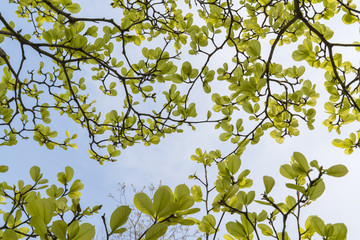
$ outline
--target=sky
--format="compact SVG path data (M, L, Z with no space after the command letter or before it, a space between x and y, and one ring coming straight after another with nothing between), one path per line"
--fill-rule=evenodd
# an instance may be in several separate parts
M35 142L31 140L19 142L15 147L1 147L0 163L10 166L9 172L0 175L0 181L5 180L9 183L15 183L20 179L31 181L28 172L31 166L36 165L40 167L51 183L56 183L56 172L63 171L66 166L74 167L75 172L75 178L80 178L86 187L82 192L82 201L85 206L104 204L103 212L91 219L95 224L100 225L100 216L105 212L109 218L112 210L116 208L117 202L107 196L111 193L116 196L119 183L134 184L138 189L151 183L156 185L160 182L173 188L179 184L185 183L189 185L198 184L187 177L195 172L201 173L199 165L189 159L197 147L205 149L229 149L229 146L218 140L219 131L214 130L212 125L197 126L196 132L186 128L183 134L170 134L158 144L148 147L138 144L123 151L118 161L114 163L106 163L101 166L94 160L89 159L87 134L83 129L71 128L79 134L77 141L79 148L65 151L61 149L51 150L41 147ZM325 100L319 99L317 120L313 132L303 127L299 137L286 138L284 144L277 144L267 132L259 144L249 146L242 157L242 169L247 168L251 170L250 178L254 179L254 187L258 200L263 190L262 175L273 176L277 182L273 194L274 198L280 201L284 200L285 187L278 169L282 164L289 163L290 157L295 150L301 152L310 160L317 159L320 165L327 167L337 164L345 164L350 172L343 178L325 177L326 190L322 197L308 207L304 209L304 215L319 215L326 223L344 222L348 228L348 239L355 239L358 225L357 218L360 214L358 175L360 164L359 160L360 154L358 150L349 156L344 154L342 150L332 146L331 141L336 135L328 132L326 128L321 123L325 118L322 108ZM109 11L109 6L102 1L93 1L89 4L84 0L78 0L83 7L80 14L86 16L103 16L103 13L117 15ZM318 71L314 71L307 67L306 76L310 79L316 81L318 88L322 87L323 74ZM288 50L284 49L276 53L275 59L279 62L286 61L290 58ZM56 123L58 129L65 129L73 123L65 118L57 118ZM353 32L349 29L340 27L341 32L333 38L341 40L344 34L350 36ZM351 129L347 128L343 136L347 136L346 132ZM130 192L128 197L130 201L132 197ZM1 6L0 13L4 14ZM199 95L199 99L206 96ZM289 189L285 193L292 193ZM355 128L353 123L350 128Z

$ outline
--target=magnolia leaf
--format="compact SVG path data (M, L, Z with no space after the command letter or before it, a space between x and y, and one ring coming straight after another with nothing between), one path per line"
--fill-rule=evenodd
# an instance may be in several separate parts
M0 172L3 173L7 172L9 168L8 166L4 165L0 165Z
M325 236L325 232L326 228L323 220L317 216L309 216L311 225L320 236Z
M229 170L231 174L233 174L237 173L240 168L241 164L241 160L239 156L237 155L230 155L227 160L227 165Z
M195 185L193 187L192 185L191 192L193 196L195 201L197 202L201 202L202 200L202 191L200 187L201 186Z
M235 222L229 222L226 224L226 228L229 233L234 236L238 238L245 238L247 234L246 233L245 229L242 224L237 221Z
M183 197L190 196L190 190L186 184L181 184L177 186L174 191L174 196L176 200L180 200Z
M154 205L155 213L156 211L157 215L168 205L170 201L170 196L171 198L169 191L162 186L158 188L154 195L153 201Z
M176 214L183 215L188 215L196 213L200 211L202 209L198 208L193 208L189 209L182 211Z
M202 218L202 222L206 224L207 225L214 227L215 227L216 223L216 219L215 218L212 214L209 214L207 215Z
M68 166L66 167L65 168L65 177L67 182L70 182L72 179L74 175L74 171L73 168L72 168Z
M286 185L288 188L296 190L304 194L305 194L305 188L302 186L294 184L288 183Z
M317 181L315 185L311 187L308 191L309 191L309 197L311 200L315 200L322 195L325 190L325 185L322 179L318 181Z
M261 230L262 234L266 236L273 236L273 231L268 225L264 224L261 224L261 223L257 225Z
M227 141L232 135L233 134L229 132L225 132L225 133L220 134L219 139L222 141Z
M347 228L345 224L343 223L337 223L332 225L334 227L334 231L333 235L336 236L333 238L337 240L346 239L347 233Z
M310 168L306 159L304 155L298 152L294 152L292 158L293 156L293 158L301 167L305 172L307 172L311 169Z
M86 240L93 239L95 235L95 227L92 225L88 223L84 223L79 226L79 230L77 234L71 239L74 240Z
M352 15L354 14L347 13L343 15L342 20L345 24L349 25L355 23L357 20L356 16Z
M68 195L71 199L75 199L80 197L82 193L78 192L84 188L84 186L79 179L78 179L74 181L71 186Z
M289 164L285 164L280 167L280 174L285 177L292 180L296 177L296 175L293 170L291 166Z
M188 197L184 197L180 199L181 200L177 202L178 211L179 210L185 210L193 206L195 201L194 202L194 198L190 196L186 196Z
M37 181L41 178L40 172L40 168L37 166L33 166L32 168L31 166L29 173L30 171L30 175L32 179L32 180L36 182Z
M262 210L257 216L257 220L260 222L264 221L265 219L266 221L267 216L267 212L264 210Z
M337 177L341 177L345 176L348 172L348 170L346 166L339 164L340 165L335 165L333 166L328 169L327 168L326 174L330 176Z
M295 50L292 54L293 59L296 61L301 61L307 58L309 54L308 51L304 50Z
M261 45L259 41L257 40L250 40L248 44L248 47L246 49L247 54L252 57L256 57L260 56L261 50Z
M245 215L241 215L241 222L245 230L248 235L254 231L253 225L249 222L249 220Z
M71 3L71 4L66 6L66 9L71 13L78 13L81 9L80 5L77 3Z
M47 228L43 218L39 216L33 216L30 221L30 225L35 228L35 234L36 232L39 236L44 237L47 233Z
M251 204L253 201L255 197L255 191L252 191L248 192L245 199L245 203L243 204L247 205Z
M271 205L271 203L259 200L255 200L255 202L256 202L263 205Z
M18 240L17 234L14 230L10 229L6 229L3 234L2 237L3 240Z
M166 233L168 227L167 224L163 223L158 223L154 225L146 232L145 236L145 240L155 240L162 236Z
M72 222L68 227L68 235L70 239L73 239L78 233L80 231L79 222L80 221L76 220Z
M243 102L242 106L245 112L249 113L250 114L254 113L254 110L251 104L251 103L248 102L248 101L244 101L246 102Z
M265 191L266 193L270 193L270 192L275 184L275 180L271 177L269 176L263 176L263 180L265 187Z
M116 230L112 233L115 234L122 234L123 233L128 229L124 228L120 228Z
M340 139L334 139L332 142L332 144L336 147L345 148L346 146L344 143L344 141Z
M55 234L55 236L61 240L66 240L67 225L65 221L61 220L56 220L58 221L54 221L51 227L51 231Z
M142 212L148 215L154 216L155 214L155 209L153 204L151 200L145 193L141 192L139 193L137 193L134 197L134 204L137 209Z
M234 185L232 185L228 190L226 193L227 194L223 197L226 198L230 198L234 196L238 191L240 187L236 184Z
M121 206L114 210L114 211L111 216L110 220L110 224L111 232L113 232L126 223L131 212L131 208L127 206Z
M158 221L161 221L168 217L172 215L177 211L179 210L179 203L171 202L168 205L159 212L157 214L157 219L161 219Z
M32 199L33 200L29 200L27 204L25 204L25 207L27 211L32 217L37 216L41 218L44 222L44 224L49 224L53 216L53 214L55 210L54 203L49 199Z
M235 240L231 235L227 234L226 234L223 236L225 240Z

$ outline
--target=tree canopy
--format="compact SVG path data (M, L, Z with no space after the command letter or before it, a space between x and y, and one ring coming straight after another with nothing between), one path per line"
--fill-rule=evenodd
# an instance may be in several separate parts
M346 24L358 27L360 20L360 10L352 0L208 0L127 0L114 0L106 2L116 13L116 18L102 13L97 17L82 16L80 4L69 0L10 0L0 11L0 63L2 74L0 86L0 145L16 146L18 140L31 138L48 149L76 147L77 132L57 128L56 120L67 117L86 131L89 137L89 156L102 164L109 161L121 160L120 150L141 142L146 145L157 144L168 134L179 133L189 127L195 130L200 123L220 130L219 140L232 146L230 151L196 149L191 159L204 167L204 175L190 175L199 185L189 186L180 184L173 190L163 185L156 190L152 200L145 192L134 195L134 206L155 221L137 239L156 239L164 235L171 224L196 225L206 239L216 239L221 231L226 231L225 239L263 239L270 235L276 239L312 239L316 234L325 239L346 239L347 229L343 223L327 224L318 216L299 217L301 209L320 197L325 189L324 176L343 177L348 171L344 165L322 166L316 160L309 162L303 154L296 152L292 155L290 163L280 166L280 174L288 180L289 196L282 202L270 194L275 184L275 178L263 176L264 190L261 196L251 189L253 182L248 176L251 170L241 168L241 156L249 144L256 145L266 133L280 143L292 136L297 136L306 128L313 130L317 110L325 111L327 116L322 125L339 134L346 124L354 125L360 121L359 67L354 63L354 59L342 53L349 49L360 52L360 43L347 37L340 42L331 26L336 22L336 30ZM1 228L2 239L11 239L39 237L43 239L92 239L96 233L90 223L81 223L83 217L97 212L102 207L82 208L79 202L83 185L80 180L72 181L74 172L70 166L57 175L61 187L49 185L35 165L29 172L34 183L27 185L22 181L11 187L5 181L0 187L0 194L12 206L10 212L4 212L4 224ZM107 219L103 216L106 238L123 233L131 210L128 206L119 206ZM350 154L360 146L360 130L352 129L350 136L332 140L333 145ZM306 70L323 72L323 79L304 79ZM296 233L286 231L290 217L296 220ZM250 212L249 204L265 205L259 212ZM14 13L6 12L6 6L17 6ZM217 176L209 176L209 169L217 169ZM324 106L316 106L321 93ZM283 49L289 50L284 57L277 55ZM204 93L209 97L199 99L199 92ZM222 220L229 215L233 216L232 220ZM7 166L2 166L1 171L7 171ZM69 222L65 214L72 215ZM196 202L202 207L193 207Z

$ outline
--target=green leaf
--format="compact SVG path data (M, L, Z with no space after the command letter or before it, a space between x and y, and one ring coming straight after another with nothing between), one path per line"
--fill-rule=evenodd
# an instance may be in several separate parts
M246 49L247 54L252 57L256 57L260 56L261 50L261 45L259 41L257 40L250 40L248 44L248 47Z
M232 185L228 190L226 193L226 196L225 194L224 198L230 198L235 195L238 191L240 187L236 184L237 185Z
M347 228L345 224L341 223L335 223L337 224L333 224L334 230L334 240L339 240L346 239L347 233Z
M80 221L76 220L72 222L68 227L68 235L70 239L73 239L79 232L80 231L79 222Z
M220 134L219 139L222 141L227 141L232 135L233 134L229 132L225 132L225 133Z
M300 166L305 172L307 172L311 169L310 168L306 159L304 155L298 152L294 152L292 158L293 156L293 158Z
M73 3L71 4L66 6L66 10L67 10L71 13L78 13L81 9L80 5L77 3Z
M308 50L306 49L301 45L300 45L298 50L295 50L292 54L293 59L296 61L301 61L307 58L309 55L310 54Z
M166 209L169 204L174 202L174 198L171 192L171 194L168 186L162 186L158 188L154 195L153 202L155 211L158 218L163 217L166 211L167 213L168 211L168 209Z
M256 202L263 205L272 205L268 202L257 200L254 201Z
M58 180L61 184L65 184L66 183L66 179L65 174L64 172L59 172L57 175Z
M261 230L262 234L266 236L271 236L273 235L273 231L268 225L264 224L260 224L262 223L258 224L258 226Z
M86 240L93 239L95 235L95 227L92 225L88 223L84 223L79 226L79 230L77 234L71 239L74 240Z
M34 166L30 168L30 175L32 179L32 180L36 182L37 181L41 178L40 172L40 168L38 166Z
M313 167L315 167L317 169L321 168L320 167L317 161L318 160L314 160L310 162L310 166Z
M291 166L289 164L285 164L280 167L280 174L286 178L293 180L296 176L296 175L293 170Z
M11 229L6 229L3 234L2 237L3 240L18 240L18 239L17 235L15 231Z
M311 187L309 190L309 197L311 200L315 200L322 195L325 190L325 185L322 179L320 179L320 180L316 182L316 185Z
M142 90L145 92L149 92L153 91L153 87L151 85L147 85L147 86L142 87Z
M248 205L252 203L255 197L255 191L251 191L247 193L245 201L245 205Z
M146 214L151 216L155 216L155 209L153 204L151 200L145 193L141 192L142 193L137 193L134 197L134 204L137 209L142 212Z
M309 216L311 225L320 236L325 236L325 229L326 231L325 225L323 220L317 216Z
M27 204L25 204L25 207L27 211L32 217L37 216L39 216L44 222L46 224L50 223L51 220L53 216L54 210L55 212L54 204L50 199L46 199L42 198L44 199L35 199L29 200Z
M51 231L55 234L55 236L61 240L66 240L66 236L67 226L66 222L62 220L56 220L58 221L54 221L51 227Z
M266 220L267 216L267 212L264 210L263 210L258 214L256 220L257 218L258 222L262 222L262 221Z
M74 175L74 171L73 168L69 167L71 166L66 166L68 167L65 167L65 177L67 182L70 182L72 179Z
M71 199L73 199L81 197L81 193L79 191L83 189L84 187L84 186L79 179L78 179L74 181L71 186L68 195Z
M275 180L270 176L263 176L263 180L265 187L265 191L266 193L270 193L275 184Z
M209 215L204 216L202 220L202 221L210 226L211 226L215 227L216 223L216 219L215 218L212 214L207 214Z
M202 220L199 225L199 230L203 232L211 234L215 232L216 219L215 218L212 214L208 214L205 216L203 216Z
M225 240L235 240L231 235L227 234L226 234L223 236ZM201 240L199 239L198 239L196 240Z
M185 210L177 213L177 214L182 215L188 215L196 213L200 211L202 209L198 208L192 208Z
M242 224L237 221L235 222L229 222L226 224L226 228L229 233L234 236L238 238L242 238L247 236L246 232Z
M277 232L277 239L282 240L291 240L289 237L287 232L285 232L285 237L283 238L282 234L283 236L283 232Z
M242 106L245 112L249 113L250 114L254 113L254 110L251 104L251 103L248 102L248 101L244 101L246 102L243 102Z
M180 200L181 198L185 196L189 196L190 194L190 190L186 184L181 184L176 187L174 192L174 196L176 200Z
M188 78L190 75L192 71L192 67L190 62L186 61L185 61L182 66L181 70L181 74L183 78Z
M202 200L202 191L200 187L201 186L195 185L193 187L192 185L191 192L193 196L195 201L197 202L201 202Z
M332 142L332 143L335 147L346 148L346 144L344 144L344 141L340 139L334 139Z
M288 188L296 190L304 194L305 194L305 188L302 186L297 185L295 184L287 183L286 185Z
M43 218L39 216L33 216L30 221L30 225L35 228L35 234L36 232L39 236L44 237L47 232L47 228Z
M332 114L335 113L335 108L334 104L330 102L326 102L324 105L325 110L326 110L330 113Z
M349 13L347 13L343 15L342 20L345 24L349 25L355 23L357 20L357 18L353 15Z
M166 232L168 227L167 224L163 223L158 223L154 225L146 232L145 236L145 240L156 240L160 237L164 235Z
M126 228L120 228L116 230L112 233L115 234L121 234L127 230Z
M104 47L105 43L105 40L102 38L97 38L94 43L94 46L95 50L99 50Z
M229 157L228 155L227 165L229 170L231 174L236 174L238 171L241 165L241 160L239 156L237 155L230 155Z
M113 232L126 223L131 212L131 208L127 206L121 206L114 210L114 211L111 216L110 220L110 224L111 232Z
M9 168L8 166L4 165L0 165L0 172L3 173L7 172Z
M348 170L346 166L339 164L340 165L335 165L333 166L328 169L327 168L326 174L330 176L337 177L341 177L345 176L348 172Z
M189 208L193 206L194 202L194 198L190 196L190 190L187 185L183 184L179 184L175 189L174 194L175 200L178 204L178 210L184 210Z

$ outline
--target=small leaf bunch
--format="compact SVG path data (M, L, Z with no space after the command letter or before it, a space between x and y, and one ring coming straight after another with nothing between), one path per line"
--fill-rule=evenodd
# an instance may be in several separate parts
M326 169L319 165L316 160L311 161L310 165L304 155L298 152L294 152L291 158L290 164L285 164L280 167L280 174L288 180L293 181L285 184L288 189L295 191L295 195L289 195L282 201L275 200L271 193L275 185L275 179L270 176L263 176L263 181L265 189L261 198L257 200L255 191L245 191L241 189L252 188L253 181L247 177L251 171L247 169L240 171L241 163L240 157L233 155L228 156L221 162L217 162L218 170L218 175L213 187L210 186L207 173L205 170L205 179L199 178L196 174L190 177L202 183L202 188L196 185L192 188L195 198L199 202L203 202L207 211L202 220L197 222L200 231L204 232L206 236L214 238L220 230L225 215L237 218L237 220L226 222L226 229L228 233L223 237L228 240L242 239L262 239L261 236L270 236L275 239L290 240L288 229L289 222L292 217L297 222L296 233L298 239L312 239L316 234L328 240L346 239L347 229L343 223L330 224L326 224L319 216L310 215L303 224L300 216L301 210L319 198L325 190L324 176L341 177L347 174L348 170L344 165L335 165ZM209 158L209 155L205 152L203 158ZM211 194L216 194L212 201L210 199ZM206 161L201 162L206 168ZM194 156L193 159L199 159L199 156ZM198 148L197 153L203 153ZM251 211L251 209L260 209L257 211ZM254 203L261 204L256 207Z

